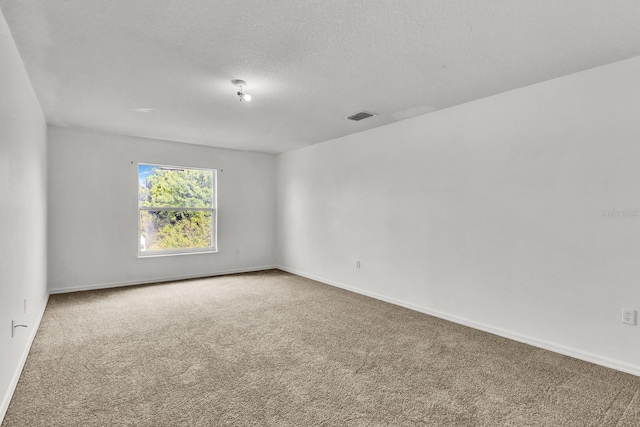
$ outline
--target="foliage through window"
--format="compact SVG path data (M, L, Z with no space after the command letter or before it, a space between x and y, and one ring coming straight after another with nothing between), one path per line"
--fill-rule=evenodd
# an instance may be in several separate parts
M211 169L202 169L143 164L138 164L139 232L139 254L159 254L216 251L216 193L216 171Z

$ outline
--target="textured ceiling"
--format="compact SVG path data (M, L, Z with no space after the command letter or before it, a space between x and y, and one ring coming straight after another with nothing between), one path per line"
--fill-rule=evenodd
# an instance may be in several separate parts
M238 149L272 152L283 152L583 70L640 55L640 0L493 0L489 1L431 0L255 0L233 1L189 0L0 0L0 8L8 23L49 124ZM246 79L253 101L240 103L231 79ZM379 115L357 123L344 118L362 109ZM150 113L134 112L139 108L154 108Z

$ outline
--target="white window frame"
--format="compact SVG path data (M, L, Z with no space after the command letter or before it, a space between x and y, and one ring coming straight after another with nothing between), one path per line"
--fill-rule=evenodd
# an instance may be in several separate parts
M138 258L143 258L207 253L218 253L217 236L217 169L169 165L142 162L138 162L136 170L136 175L137 189L136 193L137 213L137 254ZM140 165L180 170L200 170L209 171L213 173L212 186L212 208L171 207L140 207L139 178ZM200 211L211 212L212 222L212 231L211 242L212 246L204 248L171 249L157 250L141 250L141 231L140 221L142 211L186 211Z

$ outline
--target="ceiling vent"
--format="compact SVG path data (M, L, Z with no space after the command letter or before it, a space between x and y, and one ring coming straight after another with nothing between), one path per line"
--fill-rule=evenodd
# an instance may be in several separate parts
M353 121L358 121L371 117L375 115L376 114L364 111L355 114L348 117L346 118Z

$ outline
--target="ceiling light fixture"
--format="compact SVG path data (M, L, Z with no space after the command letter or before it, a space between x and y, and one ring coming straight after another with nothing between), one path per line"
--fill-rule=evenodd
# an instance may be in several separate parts
M247 102L251 101L251 95L243 92L243 86L247 86L247 82L243 80L237 79L231 80L232 84L233 84L239 88L239 90L237 93L241 102L243 101L247 101Z

